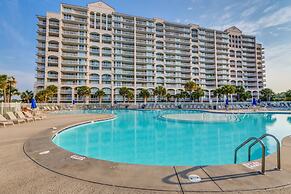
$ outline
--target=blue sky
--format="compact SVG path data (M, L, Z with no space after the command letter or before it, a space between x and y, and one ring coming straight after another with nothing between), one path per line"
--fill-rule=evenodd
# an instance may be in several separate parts
M187 0L106 0L105 2L112 6L119 12L135 15L149 17L157 17L176 22L198 24L205 27L212 27L220 30L235 25L246 33L252 34L257 36L257 40L264 44L266 57L267 82L267 86L278 92L291 88L291 0L285 0ZM84 6L95 1L77 0L0 0L0 74L4 73L14 75L18 81L18 86L21 90L33 88L35 69L36 37L37 23L36 15L45 15L46 11L55 12L59 11L60 3L66 3Z

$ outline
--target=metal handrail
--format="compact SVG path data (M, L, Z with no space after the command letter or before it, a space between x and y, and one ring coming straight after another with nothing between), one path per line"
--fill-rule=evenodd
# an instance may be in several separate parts
M251 137L246 140L235 149L235 153L234 162L236 165L237 161L237 153L239 149L240 149L248 143L253 140L257 141L257 143L259 142L262 148L262 162L261 173L264 174L265 174L265 146L263 142L258 138L254 137Z
M266 137L271 137L276 141L277 147L277 169L279 169L280 171L281 167L281 156L280 149L281 145L280 147L280 142L274 135L270 134L263 134L262 136L257 139L263 140ZM249 144L248 153L248 161L252 160L251 159L251 149L254 145L258 143L258 141L253 142L250 146Z

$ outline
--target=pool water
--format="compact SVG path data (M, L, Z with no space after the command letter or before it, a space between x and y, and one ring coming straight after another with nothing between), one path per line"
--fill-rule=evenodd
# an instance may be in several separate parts
M102 113L116 114L117 118L112 120L87 124L73 127L62 132L53 138L53 142L64 149L85 156L98 159L133 164L154 165L167 166L212 165L233 164L235 148L245 140L252 136L258 137L265 133L269 133L274 135L280 140L286 136L291 134L290 114L270 114L264 113L236 115L237 119L236 122L190 122L162 119L161 116L168 114L203 114L198 111L169 110L153 111L127 110L108 110ZM276 145L273 139L267 138L264 141L266 148L266 155L276 151ZM247 159L247 147L240 150L238 154L238 162L245 162ZM257 145L253 148L252 159L257 159L261 157L261 148ZM69 114L80 113L100 113L100 111L76 111Z

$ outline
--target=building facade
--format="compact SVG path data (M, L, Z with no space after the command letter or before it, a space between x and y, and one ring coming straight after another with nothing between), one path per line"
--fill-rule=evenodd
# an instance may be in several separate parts
M144 88L151 90L158 86L164 86L169 94L176 94L182 91L186 82L192 80L199 84L205 92L204 101L214 99L213 90L221 86L228 84L244 86L246 90L251 92L254 97L258 97L260 90L265 87L264 49L261 44L256 43L256 37L243 34L238 28L232 27L223 31L204 28L198 25L173 23L157 18L152 19L118 13L113 8L102 2L90 3L87 7L62 4L60 13L48 13L44 16L38 16L37 57L36 79L35 88L36 92L45 88L50 85L56 85L58 89L57 102L71 102L78 99L75 87L82 86L90 86L92 94L89 102L98 102L94 94L99 89L103 89L106 94L102 101L110 103L123 101L119 93L119 89L124 86L133 89L135 95L134 102L142 102L138 95L140 90Z

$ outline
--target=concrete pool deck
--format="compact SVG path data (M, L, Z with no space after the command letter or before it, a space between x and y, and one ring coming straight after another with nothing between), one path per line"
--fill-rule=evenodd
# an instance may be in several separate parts
M77 123L88 122L95 120L110 119L113 115L98 115L92 114L72 115L62 115L50 114L46 120L12 126L4 128L0 128L0 175L0 193L100 193L104 194L109 193L207 193L217 192L238 193L244 192L249 193L291 193L291 145L291 137L287 137L283 140L282 149L282 171L274 170L276 163L276 155L267 156L267 171L265 175L258 173L259 168L254 169L250 169L240 164L238 165L186 167L177 167L171 166L167 167L134 165L123 164L87 158L80 160L72 155L76 155L58 147L50 141L52 136L56 131L51 128L55 126L58 130ZM187 175L194 174L199 175L203 180L199 183L192 183L188 181Z

